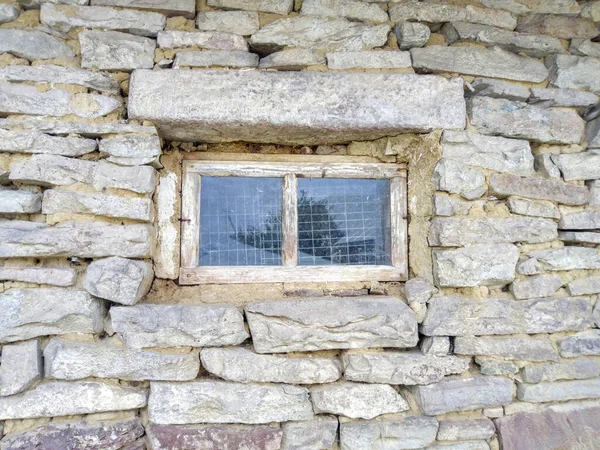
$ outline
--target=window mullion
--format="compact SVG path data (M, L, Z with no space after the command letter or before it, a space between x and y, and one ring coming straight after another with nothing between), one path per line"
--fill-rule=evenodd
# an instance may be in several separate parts
M393 266L402 269L407 273L408 266L406 257L407 231L407 202L406 179L402 177L395 177L390 180L390 200L391 224L391 258Z
M282 249L283 265L286 267L296 267L298 263L298 182L295 174L289 173L284 176L283 183L282 227Z

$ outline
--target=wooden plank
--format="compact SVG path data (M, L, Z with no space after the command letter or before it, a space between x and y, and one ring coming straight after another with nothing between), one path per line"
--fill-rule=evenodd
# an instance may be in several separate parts
M405 275L406 269L402 267L382 266L365 266L338 265L334 266L306 266L288 267L242 266L182 268L179 280L180 285L209 284L262 283L289 282L339 282L362 281L406 281Z
M407 210L406 179L399 177L395 177L390 180L390 213L391 219L390 223L391 237L391 254L392 266L400 268L407 268L407 225L406 214ZM403 274L405 278L407 274Z
M298 208L297 177L293 174L288 174L284 176L283 185L282 222L282 249L283 265L286 267L293 267L297 266L298 258Z
M182 268L196 268L199 264L200 226L200 208L201 178L198 174L188 171L184 171L183 178L182 201L181 236L181 264Z

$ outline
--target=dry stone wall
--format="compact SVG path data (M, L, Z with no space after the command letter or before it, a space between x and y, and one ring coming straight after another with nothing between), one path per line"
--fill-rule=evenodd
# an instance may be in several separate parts
M400 450L500 450L597 449L600 436L600 107L600 0L583 0L198 0L0 0L0 450ZM377 282L178 286L181 170L183 155L209 151L237 159L273 154L319 159L350 156L369 162L408 163L409 279L405 284Z

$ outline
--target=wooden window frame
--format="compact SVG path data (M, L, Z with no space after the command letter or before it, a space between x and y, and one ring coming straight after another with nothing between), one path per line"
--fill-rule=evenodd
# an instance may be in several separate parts
M183 160L182 180L181 261L179 283L183 285L249 283L298 282L406 281L408 273L406 165L364 162L364 158L355 163L351 157L327 157L324 163L311 156L289 158L283 154L278 158L270 157L260 160L255 158L247 160L221 160ZM316 178L341 178L390 179L391 265L356 265L298 266L297 180L301 177ZM201 176L203 176L278 177L283 179L282 220L282 254L283 264L279 266L199 266ZM290 161L283 162L282 157Z

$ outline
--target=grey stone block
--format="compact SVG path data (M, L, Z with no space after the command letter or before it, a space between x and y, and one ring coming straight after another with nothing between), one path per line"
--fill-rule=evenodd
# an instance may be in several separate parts
M555 204L549 201L539 200L533 200L516 197L509 197L506 203L511 213L528 216L549 218L553 218L557 219L560 218L560 214L559 210Z
M591 20L560 15L548 14L529 14L519 17L516 30L520 32L553 36L562 39L568 39L579 38L590 39L600 34Z
M587 204L589 200L589 192L587 187L559 181L527 178L523 178L509 174L493 174L490 179L490 192L500 197L504 197L512 195L533 199L544 200L548 200L571 206L579 206Z
M14 54L15 56L27 59L31 61L42 59L67 58L75 56L73 50L64 42L41 31L33 30L22 30L18 29L2 28L0 31L0 52L8 52Z
M594 378L600 376L600 358L588 357L581 357L583 358L568 359L555 363L533 364L525 366L522 370L523 381L529 383L535 383L551 381Z
M593 150L584 152L556 155L552 155L552 160L560 170L564 179L568 181L573 180L591 180L600 178L600 155Z
M199 30L208 31L214 31L237 34L244 36L248 36L258 31L260 27L259 16L257 12L239 11L204 11L198 13L196 19L196 26Z
M438 162L434 170L433 179L437 189L460 195L465 198L471 200L481 197L487 190L487 186L485 182L485 175L482 171L475 169L455 160L446 158L442 158Z
M534 298L549 297L553 295L562 287L563 283L560 276L551 274L543 274L514 281L511 285L510 289L514 296L519 300L524 299ZM571 293L571 295L578 295L580 294L575 294Z
M486 418L481 419L468 419L446 420L441 420L439 423L439 428L437 436L437 440L444 441L478 440L485 440L489 439L495 434L496 430L493 422Z
M411 60L410 53L398 51L373 51L344 51L327 53L327 63L329 69L337 70L360 69L399 69L411 67Z
M287 422L282 424L283 436L281 450L328 450L333 448L337 440L338 422L337 417L329 416L322 416L310 421Z
M517 271L523 274L536 274L543 270L548 271L563 271L583 269L600 269L600 255L597 249L571 246L561 248L531 251L529 254L530 259L523 262L518 266Z
M13 267L7 268L0 268L0 280L5 281L18 281L31 283L65 287L74 285L77 278L77 273L75 270L68 268L34 267Z
M336 17L343 17L351 20L375 22L385 22L389 20L388 15L379 5L356 0L304 0L299 14L309 15Z
M229 51L205 50L203 51L189 51L177 53L174 64L174 68L183 67L218 67L241 68L253 68L258 66L259 58L257 54L246 52L248 51Z
M65 156L81 156L92 152L97 149L97 144L95 140L78 138L54 136L35 131L26 130L0 129L0 151L11 153L30 153L35 154L42 153ZM22 67L20 66L7 66L10 67Z
M586 380L577 380L553 382L546 382L535 384L519 384L517 391L517 398L522 401L534 403L556 402L560 401L575 400L600 397L600 377Z
M272 69L297 71L312 65L322 65L326 63L326 59L317 52L309 49L290 49L272 53L261 59L259 63L259 69Z
M39 213L41 210L41 193L23 190L5 189L0 188L0 213L5 214L20 214Z
M546 59L546 65L550 72L549 80L551 85L562 88L580 89L600 93L600 80L597 74L600 69L600 62L597 58L584 57L569 55L555 55Z
M500 357L510 360L535 361L535 362L546 361L559 361L559 356L551 341L547 338L511 337L484 337L460 336L455 338L454 345L454 353L461 355L487 356Z
M531 87L531 96L528 101L531 103L541 106L548 107L571 107L580 109L595 105L598 101L598 96L592 93L573 89L549 88L541 88Z
M82 67L103 70L128 71L143 68L152 68L154 64L154 55L157 41L148 38L115 31L84 30L79 35L82 58Z
M207 4L210 6L222 9L238 9L252 11L258 11L283 15L287 15L292 11L293 5L293 0L208 0Z
M415 22L400 22L394 28L394 33L398 41L398 45L401 50L407 50L416 47L422 47L430 40L430 29L426 24Z
M188 18L194 18L195 14L195 1L193 0L136 0L90 0L92 6L110 6L143 10L159 12L167 16L182 16Z
M157 36L157 43L160 48L178 48L197 47L201 49L212 50L243 51L248 51L248 45L243 37L235 34L213 31L205 31L201 32L193 31L168 30L163 32L159 32Z
M600 293L600 276L591 276L587 277L579 278L569 282L567 286L570 294L573 295L588 295Z
M566 357L589 356L600 356L600 330L596 329L585 330L560 340L559 345L559 349L562 356Z
M43 376L43 366L39 342L36 340L32 340L3 346L0 370L0 397L8 396L18 394L28 389L36 383L40 381Z
M495 98L501 98L514 101L526 101L530 96L530 90L528 87L512 82L490 78L476 78L470 85L471 89L468 90L464 93L468 96L483 96Z

